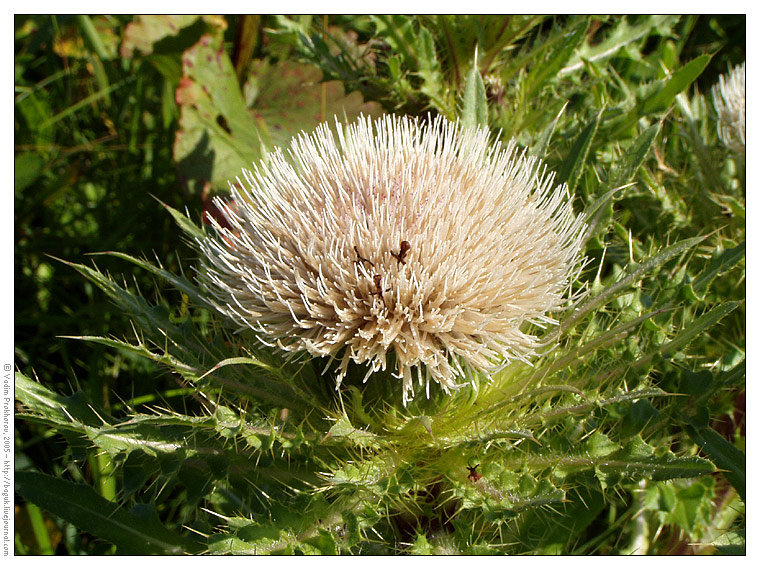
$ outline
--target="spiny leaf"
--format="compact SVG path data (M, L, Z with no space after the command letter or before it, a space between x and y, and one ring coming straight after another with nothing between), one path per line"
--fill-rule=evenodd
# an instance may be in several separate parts
M557 514L547 520L546 511L536 510L527 512L521 519L517 532L517 538L523 544L527 552L534 552L542 554L568 554L568 545L573 537L581 533L594 522L606 503L604 496L598 485L591 480L589 475L573 476L573 484L567 492L565 500L560 504L552 505L552 512Z
M352 425L347 417L343 416L334 423L324 438L339 438L344 439L361 446L378 447L377 436L370 432L356 428Z
M195 240L201 239L205 237L205 233L202 228L190 220L190 218L177 210L161 202L162 206L170 213L179 227L190 237Z
M551 123L546 127L544 129L531 149L531 154L539 158L545 158L546 152L552 136L559 121L562 115L570 102L565 102L562 108Z
M443 88L444 84L440 64L437 57L433 35L427 28L421 27L416 39L416 49L418 53L419 68L418 75L423 81L420 91L431 99L431 101L439 111L445 113L448 111L444 96Z
M450 437L442 437L437 440L448 447L472 447L481 444L503 440L526 440L537 441L532 432L526 429L510 429L506 430L485 431L481 433Z
M658 123L644 130L631 145L616 164L613 176L614 181L613 186L620 186L628 183L633 179L644 160L648 154L661 130L663 123Z
M739 306L740 302L726 302L710 310L679 331L675 338L663 346L661 350L663 354L667 354L684 347L695 337L701 334Z
M578 321L595 308L606 303L617 295L623 290L650 271L666 262L670 259L690 249L706 238L702 236L690 238L678 242L666 248L634 267L628 275L607 288L594 298L588 301L578 308L558 327L558 331L566 331L571 329Z
M614 195L616 193L632 185L632 184L623 186L612 188L597 198L584 209L584 214L587 219L591 219L593 215L609 202ZM587 232L588 235L593 235L593 232Z
M392 473L395 467L394 463L391 457L387 455L376 455L365 460L348 463L343 465L330 476L328 483L333 486L347 485L361 487L375 487L391 473Z
M167 353L154 353L142 344L135 345L116 339L112 339L103 337L87 336L62 336L61 338L78 340L95 343L124 351L153 361L157 363L165 365L173 369L179 373L184 377L195 377L198 373L197 369L190 365L184 363Z
M596 467L598 473L615 473L635 478L648 477L656 481L660 481L678 478L689 478L707 474L714 472L714 467L709 461L698 458L690 457L679 458L669 454L663 457L651 456L642 458L618 459L601 460Z
M576 140L569 154L563 163L559 171L557 179L558 183L567 182L569 189L572 191L575 187L584 169L589 150L598 128L604 110L602 109L590 123L585 127Z
M154 456L177 453L183 458L186 454L186 450L190 449L182 441L167 436L154 426L150 425L136 425L125 424L117 426L85 427L85 432L89 438L97 447L114 456L122 454L126 455L133 451L140 450Z
M726 477L739 494L742 499L746 504L746 457L744 453L713 429L694 419L690 419L685 428L690 437L715 464L719 469L723 470Z
M102 425L104 420L108 420L109 416L101 412L96 412L80 392L68 397L64 397L49 390L37 382L33 381L21 373L15 372L15 389L14 394L16 399L21 402L33 413L50 423L65 427L80 427L84 424L89 425Z
M672 29L679 22L679 17L674 15L654 15L641 19L634 25L629 25L626 19L621 19L612 29L612 33L600 43L592 45L587 43L581 47L568 65L559 72L560 77L570 74L582 68L585 61L596 62L612 57L622 48L644 38L653 33L659 28Z
M134 294L117 284L111 277L101 273L98 269L58 259L58 260L75 269L108 295L115 304L124 312L134 318L138 323L141 329L158 340L165 338L171 338L175 342L187 336L170 320L167 310L161 306L152 306L142 297Z
M746 250L746 240L735 247L729 249L714 253L707 267L689 286L695 297L704 293L715 278L721 275L733 267L745 258Z
M549 78L553 78L571 57L585 37L589 24L588 20L582 19L569 29L563 30L559 36L559 42L555 45L547 45L546 54L542 54L541 60L532 62L532 68L525 80L525 92L528 97L532 95L546 83Z
M677 95L693 83L702 72L710 61L712 56L708 54L704 54L691 61L679 69L668 79L662 81L658 90L641 102L641 110L642 114L646 114L665 111L670 106Z

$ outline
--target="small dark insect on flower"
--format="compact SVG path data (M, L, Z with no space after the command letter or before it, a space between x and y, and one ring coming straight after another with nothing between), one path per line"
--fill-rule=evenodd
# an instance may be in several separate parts
M378 295L385 305L385 301L382 293L392 290L390 287L383 291L382 286L382 276L376 273L373 277L375 287L375 291L370 292L370 295Z
M479 464L477 464L473 467L467 466L468 471L469 469L468 480L474 483L480 480L482 476L481 474L477 472L477 468L479 467Z
M391 250L391 255L396 259L399 264L406 264L405 258L411 246L409 242L403 239L400 244L400 249L398 255Z
M353 262L358 264L363 263L368 263L372 266L374 267L374 263L367 259L361 256L361 254L360 254L357 246L353 247L357 257L357 258L358 259Z

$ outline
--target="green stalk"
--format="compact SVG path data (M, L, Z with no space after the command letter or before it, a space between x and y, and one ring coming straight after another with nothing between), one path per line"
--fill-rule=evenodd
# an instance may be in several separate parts
M33 533L39 549L40 554L47 555L53 555L54 551L41 509L32 503L27 503L26 507L32 528Z

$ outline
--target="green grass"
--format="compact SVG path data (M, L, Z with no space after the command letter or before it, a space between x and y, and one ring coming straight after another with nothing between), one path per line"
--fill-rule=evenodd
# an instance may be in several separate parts
M709 90L721 74L745 59L745 16L516 17L346 16L315 17L156 17L16 16L15 25L14 331L19 413L15 425L17 500L15 549L18 554L195 553L537 553L614 554L739 553L744 547L745 164L718 140ZM577 209L594 221L586 248L589 300L560 327L561 347L531 369L512 365L476 395L466 389L449 399L438 393L403 410L379 377L366 385L347 379L342 411L330 387L316 390L323 362L284 363L277 355L245 351L248 332L235 335L205 303L193 277L198 254L188 243L211 196L226 191L226 180L301 130L311 131L322 118L388 114L437 115L490 127L494 137L518 139L574 189ZM465 468L478 464L482 478L472 483Z

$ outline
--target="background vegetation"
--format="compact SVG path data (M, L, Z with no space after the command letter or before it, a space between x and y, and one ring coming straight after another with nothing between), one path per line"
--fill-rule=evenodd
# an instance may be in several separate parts
M15 17L15 288L17 553L70 554L209 552L400 553L743 553L744 447L744 161L719 143L708 89L745 55L745 16L477 16L333 16ZM208 370L228 358L252 359L252 355L223 348L229 337L195 295L192 283L195 257L176 221L190 233L230 177L272 148L327 118L389 114L438 115L487 126L503 141L515 136L575 190L578 209L594 214L586 279L597 302L572 328L562 350L539 369L548 379L523 399L497 411L484 407L493 391L462 407L467 418L421 408L400 419L367 408L368 394L355 389L345 417L326 422L330 397L311 393L297 401L317 403L318 414L287 417L279 403L229 387ZM297 385L314 371L288 370L272 360L261 379L240 359L223 368L242 386L268 381ZM97 256L97 272L88 254L108 250L133 256ZM515 369L503 381L528 381L529 372ZM466 469L478 464L482 478L472 482ZM416 444L427 431L438 438L435 444ZM216 340L201 350L193 347L199 338Z

